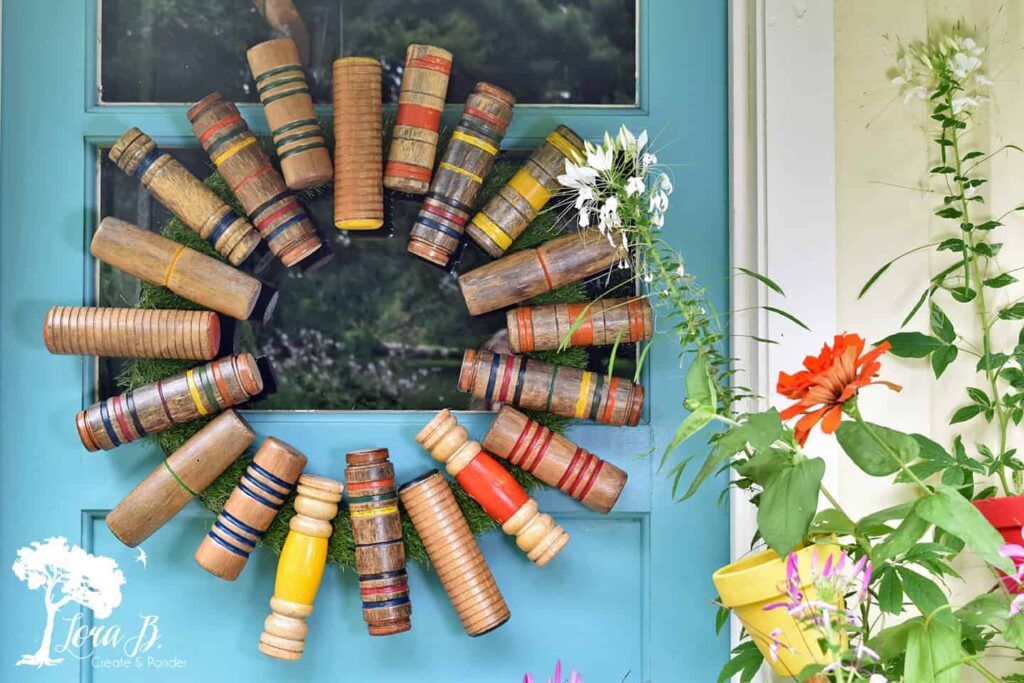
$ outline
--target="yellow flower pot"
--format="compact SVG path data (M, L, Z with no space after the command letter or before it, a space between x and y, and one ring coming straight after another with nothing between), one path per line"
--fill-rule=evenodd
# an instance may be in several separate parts
M785 600L786 562L770 549L750 555L715 572L712 577L723 604L737 615L759 649L776 673L785 676L796 676L807 666L814 664L827 664L831 659L818 645L816 631L807 631L784 607L764 611L764 605ZM820 572L830 556L834 564L839 559L840 549L833 545L812 545L797 551L801 588L807 600L817 599L817 591L810 586L812 553L816 550L818 555L817 571ZM778 660L773 662L770 654L771 634L775 629L780 629Z

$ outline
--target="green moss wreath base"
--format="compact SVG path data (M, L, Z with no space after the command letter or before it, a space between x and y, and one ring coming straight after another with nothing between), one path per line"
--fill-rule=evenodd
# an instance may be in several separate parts
M132 359L116 380L123 390L129 390L180 372L197 364L186 361L147 359ZM219 513L251 460L253 452L249 451L236 461L198 497L200 503L214 513ZM347 568L356 566L349 513L343 503L334 522L334 530L329 542L328 561ZM499 526L456 482L450 480L449 484L475 537ZM157 309L197 309L202 308L164 288L143 283L138 307ZM510 251L533 247L556 236L555 215L543 212L513 245ZM264 535L261 544L279 554L288 532L288 521L295 514L292 495L287 501ZM220 258L210 245L176 218L171 218L161 231L164 236L211 256ZM165 453L174 452L209 420L201 420L178 426L147 438L161 447ZM546 362L584 369L589 361L586 349L577 347L557 352L541 352L530 355ZM501 188L517 169L516 164L499 159L484 182L481 203ZM573 284L541 295L528 303L572 303L588 300L583 283ZM406 514L402 517L407 558L429 564L424 546ZM215 171L204 182L243 216L245 212L221 175ZM543 486L541 482L526 472L500 460L528 492ZM569 420L546 413L530 413L532 417L557 432L563 432ZM323 189L313 192L313 196L323 193Z

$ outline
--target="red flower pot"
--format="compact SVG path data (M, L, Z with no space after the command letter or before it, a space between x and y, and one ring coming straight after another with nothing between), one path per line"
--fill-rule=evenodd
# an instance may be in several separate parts
M1008 544L1024 545L1022 537L1022 525L1024 525L1024 496L1012 496L990 499L981 499L973 501L976 508L981 512L988 522L998 530ZM1000 571L1004 585L1010 593L1017 594L1024 593L1024 586L1013 577L1007 576ZM1015 557L1014 562L1019 569L1024 560Z

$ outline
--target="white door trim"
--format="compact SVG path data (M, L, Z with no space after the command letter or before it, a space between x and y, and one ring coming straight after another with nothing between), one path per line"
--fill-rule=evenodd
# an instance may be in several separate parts
M730 202L732 289L731 348L739 373L735 380L762 398L748 401L743 410L761 410L777 403L773 383L780 370L795 371L805 355L814 352L837 331L836 296L834 49L833 3L785 0L730 0L729 34ZM756 511L739 491L730 494L731 550L733 560L748 553L756 524ZM767 275L787 292L784 299L750 278L735 273L739 266ZM829 465L825 483L836 489L835 450L812 442L815 453L824 456ZM778 306L796 315L812 329L808 332L762 309L766 305ZM778 347L754 342L751 336L778 340ZM740 629L733 624L734 645Z

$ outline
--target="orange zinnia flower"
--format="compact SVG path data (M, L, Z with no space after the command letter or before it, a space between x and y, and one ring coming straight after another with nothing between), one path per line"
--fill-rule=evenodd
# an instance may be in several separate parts
M900 391L902 387L886 381L873 381L881 367L877 359L891 348L890 342L884 342L862 356L866 342L857 334L835 335L833 346L824 345L819 355L806 357L803 364L806 369L791 375L780 371L777 387L777 391L784 396L798 402L781 412L781 419L788 420L799 415L804 415L796 424L795 435L801 446L805 443L811 429L821 421L823 433L833 434L841 422L843 404L857 395L860 388L874 384L883 384L896 391Z

